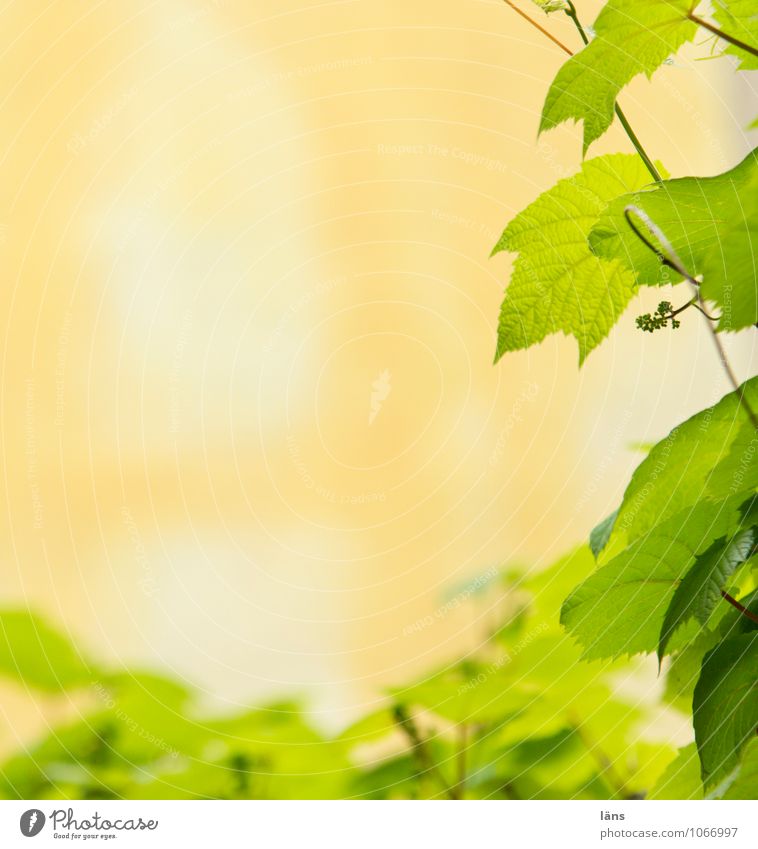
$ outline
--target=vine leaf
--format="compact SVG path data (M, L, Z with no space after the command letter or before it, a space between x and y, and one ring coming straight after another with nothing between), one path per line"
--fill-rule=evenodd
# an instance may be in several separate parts
M700 757L703 782L707 788L730 774L738 766L741 753L755 735L758 724L758 631L725 639L705 656L699 680L695 688L693 703L695 737Z
M585 659L607 658L655 651L659 644L659 637L665 617L679 583L696 562L697 555L707 549L715 538L732 534L739 528L742 517L742 496L733 496L720 502L705 501L672 516L635 541L579 585L567 598L562 607L561 622L583 646Z
M599 658L661 650L661 634L673 634L672 622L683 623L686 619L675 615L681 600L669 611L680 583L715 541L723 537L730 540L739 531L754 524L753 502L758 488L758 466L755 462L755 431L741 408L737 392L732 392L713 407L695 415L654 446L632 476L609 536L607 563L576 588L564 602L560 621L585 648L585 658ZM758 377L740 387L746 398L758 396ZM710 604L712 586L703 587L702 615ZM677 643L667 638L662 650L677 649ZM595 550L604 541L606 532L596 533ZM684 618L687 607L678 614Z
M684 577L676 589L666 612L659 636L658 657L661 662L671 638L678 627L693 617L705 625L720 599L722 590L735 572L751 555L756 541L756 527L739 530L730 540L719 538L704 552L696 557L694 564Z
M540 342L548 335L559 331L577 338L581 364L590 352L604 339L627 305L635 290L633 276L619 259L601 260L588 249L587 236L608 202L617 195L639 189L650 181L642 161L635 155L617 154L588 160L576 175L562 180L538 198L510 222L493 250L493 254L506 250L518 253L500 313L496 361L507 352L523 349Z
M611 536L611 541L626 545L647 533L658 524L678 512L690 508L698 502L722 499L726 493L743 493L745 500L758 489L758 465L755 461L755 433L750 421L741 408L737 393L733 392L723 397L717 404L698 413L675 428L651 449L648 455L636 469L625 492ZM741 385L741 391L750 403L758 405L758 376Z
M758 153L757 147L736 167L718 176L705 178L689 177L665 181L647 190L617 198L610 203L588 236L591 248L598 257L608 260L619 259L633 272L639 285L661 285L680 282L682 278L674 271L661 263L656 255L638 239L625 220L624 211L631 204L640 207L664 232L689 272L694 276L702 275L702 297L718 304L722 312L718 330L738 330L758 322Z
M751 45L758 45L758 15L755 0L715 0L713 12L714 18L725 32ZM739 59L738 67L742 70L758 70L758 58L737 47L730 45L723 52L733 55Z
M540 127L540 133L571 119L584 122L584 151L611 126L617 95L633 78L642 73L650 77L659 66L685 43L694 39L698 27L686 17L692 6L692 0L609 0L600 13L593 27L597 37L562 66L550 88L543 109Z

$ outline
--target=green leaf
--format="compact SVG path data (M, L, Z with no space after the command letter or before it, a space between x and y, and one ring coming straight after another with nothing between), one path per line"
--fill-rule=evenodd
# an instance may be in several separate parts
M700 776L700 767L696 745L693 743L679 750L677 756L668 766L662 774L649 796L650 799L665 800L701 800L703 796L702 784Z
M560 181L531 204L511 221L492 253L506 250L518 253L500 314L496 360L507 352L527 348L542 341L549 334L560 332L574 336L579 344L580 362L603 340L626 307L635 290L632 275L619 260L599 260L589 249L586 237L610 199L620 194L642 188L650 179L638 156L617 154L589 160L575 176Z
M619 511L615 510L591 531L589 540L590 548L596 560L608 544Z
M755 526L739 531L729 540L722 538L713 543L705 552L697 556L694 564L684 577L675 591L666 613L659 637L658 658L662 658L671 637L678 627L692 617L696 618L702 625L706 623L721 597L721 590L725 588L728 580L751 555L756 539Z
M755 433L751 423L741 406L737 394L732 391L714 406L702 411L675 428L651 450L647 458L638 466L626 490L611 537L612 543L627 544L644 535L658 524L676 513L690 508L698 502L722 499L726 493L743 494L747 498L758 489L758 466L756 462ZM752 378L741 387L745 397L754 407L758 407L758 378Z
M91 682L96 670L77 650L66 637L46 623L44 619L25 610L5 610L0 613L0 674L14 679L24 686L50 691L64 690Z
M758 739L754 739L748 745L745 750L740 763L730 776L711 795L715 798L719 798L731 800L755 800L758 787Z
M540 133L571 119L584 122L584 151L611 126L617 95L633 78L642 73L650 77L663 62L696 34L697 26L686 18L693 0L608 0L593 26L596 37L562 66L549 91L543 109L540 127Z
M758 47L758 9L754 0L715 0L713 14L714 18L725 33L753 46ZM742 70L758 70L758 58L746 51L733 45L728 45L724 52L739 58L738 67Z
M694 276L703 275L702 294L705 299L715 302L721 309L719 330L738 330L758 322L758 157L756 148L736 168L714 177L689 177L665 181L645 190L616 198L607 207L589 234L590 246L597 256L606 260L620 259L635 275L637 284L654 286L680 282L682 278L678 273L661 263L655 253L640 241L626 221L624 211L630 204L642 209L660 229L674 248L687 271Z
M668 703L686 713L690 713L694 689L699 677L704 655L714 647L723 637L717 630L701 629L693 639L689 641L671 656L666 675L664 695L664 700Z
M700 757L703 783L710 787L729 774L738 764L742 751L755 735L758 724L758 631L726 639L705 656L700 678L694 692L693 707L695 736Z
M655 651L665 616L679 582L692 566L698 553L707 548L714 538L734 532L739 526L742 516L741 505L742 495L719 502L702 502L662 522L630 545L576 588L565 601L561 613L561 622L583 645L585 659L592 659Z

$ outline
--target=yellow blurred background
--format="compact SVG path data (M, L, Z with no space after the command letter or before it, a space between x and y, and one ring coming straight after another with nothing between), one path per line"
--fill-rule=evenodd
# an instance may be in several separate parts
M497 316L510 258L487 259L503 225L525 204L580 164L580 130L566 126L536 142L539 109L563 55L499 0L313 0L163 0L152 2L11 0L0 13L2 340L2 603L41 610L101 659L159 667L199 684L213 702L230 707L284 693L305 694L321 723L336 726L371 706L382 686L402 681L482 639L484 610L461 608L436 616L448 588L510 561L537 570L580 541L617 503L638 457L629 443L658 438L683 416L719 398L728 389L704 329L692 318L675 334L639 335L632 318L661 293L637 303L580 372L575 341L558 337L492 366ZM624 93L622 102L648 149L675 175L724 171L747 152L748 92L726 62L693 62L694 48ZM53 718L25 695L3 690L0 749L6 750ZM751 338L729 340L736 368L744 376L758 360ZM616 127L591 152L630 149ZM540 18L568 43L579 46L566 20ZM591 21L600 3L579 2L581 17Z

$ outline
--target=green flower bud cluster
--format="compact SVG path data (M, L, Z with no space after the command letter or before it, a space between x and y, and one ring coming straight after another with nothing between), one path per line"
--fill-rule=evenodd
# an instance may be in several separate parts
M673 308L671 303L667 301L661 301L654 314L647 313L637 317L636 322L637 327L646 332L651 332L668 326L669 319L674 330L680 327L681 322L673 317Z

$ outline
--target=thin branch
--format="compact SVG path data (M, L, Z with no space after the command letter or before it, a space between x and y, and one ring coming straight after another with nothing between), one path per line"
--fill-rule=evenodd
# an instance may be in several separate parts
M448 783L428 750L426 742L422 737L414 721L402 705L396 705L393 711L393 718L398 725L406 734L412 746L414 755L418 761L421 769L437 780L448 799L458 799L457 788L451 787Z
M626 787L627 783L622 776L617 773L612 762L600 747L587 733L579 718L574 715L572 722L575 731L579 739L593 758L594 758L601 771L606 777L609 783L621 798L628 798Z
M620 122L626 133L655 182L662 182L663 178L657 168L644 149L642 145L620 106L616 103L615 108L615 112Z
M721 595L724 599L741 613L753 622L758 624L758 616L744 606L729 594L722 590Z
M538 22L512 2L509 0L503 0L509 7L544 35L568 55L572 56L573 52Z
M724 32L717 27L705 20L694 14L691 10L687 16L691 21L709 31L718 37L738 48L758 57L758 48L744 42L739 39Z
M468 730L467 726L463 722L459 727L459 744L457 760L457 783L455 787L456 794L456 798L463 798L467 773L467 762Z
M623 128L655 182L662 182L662 176L646 152L620 106L616 102L615 112ZM509 7L545 36L565 53L570 56L574 55L573 51L553 35L537 21L510 0L503 0ZM589 43L586 33L578 18L576 10L571 2L568 2L569 7L565 12L573 21L585 45Z
M651 251L655 253L663 264L675 271L690 283L701 312L708 318L701 295L700 284L688 271L671 243L658 225L639 207L630 205L623 211L627 222L634 233ZM758 417L745 396L734 373L717 332L709 320L708 326L724 370L736 393L739 401L754 427L758 431ZM656 238L661 247L654 244L643 234L634 221L633 215L643 222L649 233Z

